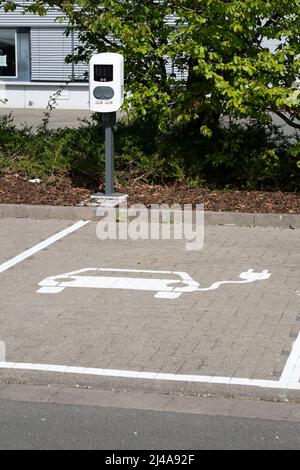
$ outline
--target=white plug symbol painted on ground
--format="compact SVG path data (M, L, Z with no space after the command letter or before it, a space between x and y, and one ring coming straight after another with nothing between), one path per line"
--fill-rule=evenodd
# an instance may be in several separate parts
M155 298L166 299L175 299L179 297L184 293L211 291L217 289L222 285L227 284L242 284L269 279L271 275L267 270L260 272L254 272L253 268L245 272L241 272L239 276L241 280L231 281L219 281L206 288L200 288L200 284L189 276L186 272L170 271L136 270L97 268L88 268L54 276L47 277L39 283L38 293L58 293L67 288L88 288L111 289L127 290L148 291L156 291ZM174 275L177 279L154 277L152 275L163 275ZM131 277L138 274L143 275L140 277ZM92 272L97 275L87 275L86 273L91 274ZM102 274L113 273L109 276Z

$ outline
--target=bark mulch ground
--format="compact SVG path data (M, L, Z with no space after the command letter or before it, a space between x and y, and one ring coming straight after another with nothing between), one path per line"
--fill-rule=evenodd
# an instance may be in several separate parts
M147 206L154 204L203 204L206 210L213 211L255 212L266 213L300 213L300 193L291 193L276 191L272 192L264 191L211 190L203 188L190 188L183 184L176 184L168 186L139 183L128 187L117 187L117 191L129 194L128 204L141 203ZM32 183L19 175L13 174L0 175L0 203L39 204L73 206L88 200L92 190L74 186L69 178L65 177L57 178L49 178L46 182Z

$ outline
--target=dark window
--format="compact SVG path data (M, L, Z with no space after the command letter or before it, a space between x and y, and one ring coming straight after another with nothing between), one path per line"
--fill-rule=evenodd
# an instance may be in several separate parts
M94 80L100 82L109 82L113 81L113 65L107 65L98 64L94 65Z
M16 77L17 73L16 68L16 34L14 30L0 30L0 76L5 77Z

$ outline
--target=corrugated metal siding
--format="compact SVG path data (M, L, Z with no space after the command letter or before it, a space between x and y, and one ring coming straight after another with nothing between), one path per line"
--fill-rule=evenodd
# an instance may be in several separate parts
M74 74L73 79L76 81L84 81L88 80L88 76L89 68L88 64L82 63L77 63L79 64L74 64Z
M76 46L80 44L77 33L71 34L67 37L64 33L64 28L39 27L37 28L31 28L30 34L31 48L31 79L35 81L55 81L84 80L88 71L88 64L83 63L73 64L65 64L65 57L70 54Z
M31 80L46 81L63 81L72 79L72 64L66 64L65 59L67 55L72 53L72 40L71 36L67 37L64 34L64 28L41 28L31 28L30 34L31 50Z
M175 65L174 64L170 58L169 60L167 56L165 56L166 64L166 71L167 75L175 75L177 80L179 80L186 81L188 77L188 71L186 70L182 71Z
M59 10L55 9L49 10L46 16L42 17L29 13L23 15L22 12L23 11L22 7L18 7L15 11L6 13L0 8L0 26L2 27L19 26L17 27L28 26L26 27L43 25L44 26L56 26L55 20L58 16L62 16ZM27 5L34 2L26 0L20 0L18 3L21 5ZM68 22L64 22L65 25Z
M54 8L48 11L46 16L42 17L41 16L28 13L25 15L22 14L22 8L18 6L15 11L6 13L0 8L0 26L37 26L41 25L46 26L51 26L55 24L54 21L58 16L62 16L59 9ZM166 15L166 23L171 26L176 26L176 21L178 17L174 15ZM20 0L17 2L21 5L27 5L34 2L31 0ZM65 21L61 24L67 24L67 21Z
M79 62L81 63L75 64L74 65L74 80L86 80L88 79L89 65L86 63ZM73 33L73 37L74 49L76 53L76 47L82 44L78 38L78 34L75 30Z
M76 32L68 37L64 36L64 26L67 22L63 22L61 26L55 20L59 15L59 10L52 9L43 17L27 13L26 15L22 15L22 8L18 7L15 11L6 13L0 9L0 27L30 27L31 59L31 80L38 81L50 81L83 80L88 70L88 65L83 63L75 64L65 64L65 56L72 53L72 48L79 44L78 36ZM168 74L175 73L180 80L185 77L173 66L170 60L167 62L166 69ZM176 27L176 17L172 15L166 16L166 23L173 27ZM20 0L19 3L24 5L32 3L32 0Z

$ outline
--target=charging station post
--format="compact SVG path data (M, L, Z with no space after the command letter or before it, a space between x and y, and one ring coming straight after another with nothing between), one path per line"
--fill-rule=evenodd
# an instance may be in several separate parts
M105 131L105 195L110 196L114 194L113 186L114 172L114 126L116 123L116 112L109 113L103 113L103 124Z

